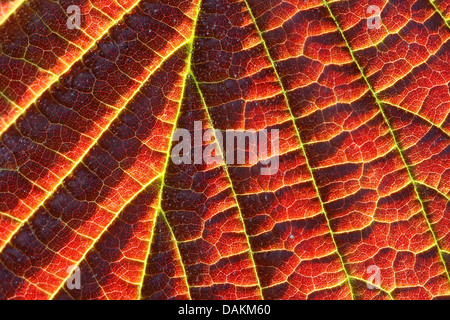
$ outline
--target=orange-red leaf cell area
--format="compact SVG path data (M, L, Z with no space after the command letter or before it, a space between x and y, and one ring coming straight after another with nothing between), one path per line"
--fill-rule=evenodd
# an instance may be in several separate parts
M450 4L442 0L348 0L342 1L304 0L60 0L0 0L0 299L450 299ZM262 159L249 163L180 164L172 162L173 136L177 129L195 130L194 121L201 121L203 130L279 130L279 154L279 170L273 175L261 175ZM81 29L67 28L68 6L77 5L81 13ZM368 6L380 7L380 28L370 28ZM81 288L72 288L67 281L74 266L80 267ZM203 142L203 148L220 148L214 139ZM372 286L374 265L381 281Z

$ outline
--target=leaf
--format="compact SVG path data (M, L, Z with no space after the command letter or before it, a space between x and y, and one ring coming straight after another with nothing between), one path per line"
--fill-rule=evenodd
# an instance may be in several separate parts
M0 299L434 299L450 297L450 116L450 13L447 1L304 1L210 0L70 1L13 1L0 6ZM171 157L176 129L186 129L193 135L199 121L203 130L216 129L216 135L231 130L279 130L280 149L269 156L279 158L279 169L275 175L260 175L263 159L242 165L228 164L216 137L202 146L219 149L221 163L176 164ZM82 13L81 30L66 28L69 5L78 5ZM380 7L381 28L369 28L369 4ZM79 267L81 287L73 289L69 284L74 268Z

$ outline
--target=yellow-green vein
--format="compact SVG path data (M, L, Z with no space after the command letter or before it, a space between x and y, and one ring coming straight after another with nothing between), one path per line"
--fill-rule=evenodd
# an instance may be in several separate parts
M90 45L84 50L80 50L80 55L75 59L61 72L59 76L54 76L47 85L46 87L42 88L26 106L20 106L21 111L15 115L3 129L0 133L0 135L9 128L12 124L16 122L19 117L32 105L43 95L43 93L50 89L53 84L59 80L61 76L68 72L73 65L79 61L93 48L97 45L96 41L92 41ZM112 20L112 23L105 29L103 33L99 35L97 39L101 39L108 34L111 29L121 21L122 21L124 16L130 12L141 2L137 0L129 9L124 11L120 17L116 20ZM48 69L47 72L52 73Z
M194 41L202 0L199 0L196 7L193 20L192 32L190 38L186 41L188 53L186 61L185 73L182 80L183 85L177 111L172 130L167 151L166 158L162 173L162 178L158 198L158 206L157 206L151 232L151 238L148 245L141 281L139 288L139 299L141 298L142 292L148 260L151 253L151 247L158 215L160 211L167 223L167 226L174 239L177 252L180 258L180 262L183 269L185 283L188 289L188 294L190 298L190 292L184 265L179 250L178 245L174 236L173 231L170 225L167 221L162 208L162 198L164 186L165 176L170 160L170 153L173 137L177 128L179 119L181 115L181 110L185 95L187 78L191 68Z
M146 78L139 87L135 90L131 96L116 113L112 119L108 123L101 133L100 131L97 139L93 139L92 143L88 147L85 151L76 162L73 162L72 169L67 172L59 181L54 187L52 191L47 193L47 194L28 216L15 231L11 234L7 240L0 249L0 253L9 242L20 229L37 211L53 194L58 188L80 163L82 163L84 159L88 154L94 145L96 145L98 141L103 135L107 131L108 131L111 125L122 113L126 108L129 102L132 101L135 95L140 92L140 90L154 73L158 71L161 66L181 48L187 44L184 42L177 47L158 64L152 72L150 72Z
M255 275L260 293L261 299L265 300L264 299L262 288L259 277L257 272L256 263L255 264L253 249L252 251L250 240L248 236L247 229L241 209L239 203L237 195L234 189L234 186L227 167L223 150L220 150L220 155L223 162L223 168L226 174L227 178L229 182L230 188L235 200L239 214L241 222L243 226L244 232L249 250L249 255L252 262ZM213 126L213 122L207 105L200 87L193 73L191 73L191 77L195 84L199 94L210 124L213 129L215 129ZM218 141L214 132L213 135L215 141Z
M306 165L311 176L311 180L315 189L317 195L329 229L331 238L335 247L335 251L339 259L349 287L352 298L354 300L354 294L349 274L345 265L344 260L342 256L339 251L330 222L315 178L314 173L309 161L299 130L295 121L295 117L292 111L289 99L288 99L285 88L271 55L261 31L252 12L251 8L247 1L248 0L243 0L251 17L259 35L263 46L274 71L276 77L281 88L282 93L292 121L303 155L304 153L305 161Z
M431 223L428 218L425 210L425 206L418 190L416 181L414 178L413 174L404 154L397 137L386 114L382 103L365 74L364 71L356 57L338 21L326 0L322 0L331 17L334 21L339 32L349 50L350 53L353 60L360 71L362 77L366 83L380 110L384 120L389 129L395 145L402 160L403 164L407 171L410 180L413 185L415 194L420 204L422 209L421 211L431 233L433 238L446 275L450 283L450 275L444 258L438 240Z

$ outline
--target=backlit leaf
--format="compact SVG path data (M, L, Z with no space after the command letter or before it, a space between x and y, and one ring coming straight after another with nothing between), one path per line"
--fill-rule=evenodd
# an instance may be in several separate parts
M431 299L450 298L450 7L448 1L412 0L329 1L275 0L90 0L13 0L0 3L0 299ZM248 131L279 130L279 148L268 156L279 159L279 168L274 175L262 175L263 157L247 164L230 164L216 135L232 130ZM221 163L176 164L172 156L175 133L182 128L192 135L190 154L194 156L196 123L201 123L203 131L216 130L213 139L203 142L202 148L216 148ZM69 6L81 9L81 28L68 28ZM81 288L70 287L71 269L79 268ZM369 7L381 9L375 17ZM374 18L379 19L380 27L373 27Z

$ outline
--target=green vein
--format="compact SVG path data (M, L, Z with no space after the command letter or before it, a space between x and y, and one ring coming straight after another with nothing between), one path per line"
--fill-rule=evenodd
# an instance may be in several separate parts
M11 103L14 107L15 108L19 110L21 112L23 112L23 109L13 101L8 98L3 92L0 92L0 96L2 96L7 102ZM1 131L0 134L1 136Z
M259 35L262 43L266 52L268 58L271 64L278 81L281 87L285 102L289 111L292 122L301 148L305 158L306 165L311 176L313 185L317 194L323 212L326 220L335 249L335 251L338 256L349 287L352 298L354 300L353 288L351 284L349 273L346 268L343 257L339 252L337 243L336 242L329 218L328 217L317 183L304 146L300 133L296 124L294 115L282 81L277 69L275 63L270 54L270 52L260 30L255 18L249 5L247 0L243 0L251 17Z
M91 245L84 253L80 259L76 262L75 267L79 266L86 258L89 253L93 250L95 246L101 238L107 231L109 228L116 220L128 206L140 193L136 193L133 197L128 200L117 213L113 216L109 222L95 239ZM52 300L64 286L67 280L72 274L68 274L61 282L57 289L53 293L48 300ZM160 178L160 174L148 182L142 190L154 183L154 182Z
M4 212L0 212L0 216L4 216L14 221L20 223L18 224L22 223L22 219L21 221L20 219L9 214Z
M7 54L2 50L4 49L0 47L1 53L6 57L7 57L12 60L21 60L32 66L34 66L37 70L38 71L46 74L49 78L53 77L57 77L59 76L50 70L47 70L37 64L37 63L29 61L25 59L26 53L27 52L24 53L22 57L14 57ZM66 63L59 58L61 57L57 57L59 61L60 61L64 64ZM35 92L33 91L32 91L33 93Z
M429 189L434 191L449 201L450 201L450 197L434 187L431 186L423 182L417 181L415 182L419 185L421 185Z
M184 100L186 85L187 76L189 71L190 65L190 60L191 52L188 56L188 61L183 79L183 86L178 106L176 117L171 131L167 153L163 169L161 175L161 181L160 188L158 194L158 204L155 210L155 214L152 225L151 236L146 253L146 257L144 261L144 265L143 272L140 283L138 293L139 291L139 301L142 297L142 290L144 283L145 278L145 274L147 267L149 257L151 253L151 247L153 240L158 215L162 212L162 197L165 184L164 182L165 180L166 174L170 161L170 152L173 142L173 137L178 126L179 118L181 114L181 107ZM173 232L169 224L168 227L172 234ZM184 270L184 266L182 261L181 264ZM189 288L186 279L186 283L188 290ZM185 278L187 279L186 273L184 272ZM176 243L177 251L179 246Z
M131 96L116 113L112 119L108 123L104 129L99 134L97 139L93 139L92 143L91 143L77 161L73 163L72 169L67 172L52 189L34 209L15 231L9 236L7 240L0 249L0 253L9 242L20 229L37 211L58 189L58 187L62 185L67 177L73 172L84 159L95 145L96 145L105 132L108 131L113 122L119 117L133 99L135 95L139 93L141 89L152 75L159 70L160 67L181 48L185 46L187 42L183 42L182 44L177 47L168 55L162 59L160 63L150 72L146 78L141 84L133 93Z
M449 22L441 11L434 2L435 1L431 0L429 1L435 10L442 18L444 22L447 26L448 27L450 28L450 24Z
M425 206L423 201L420 196L417 185L412 172L404 154L402 149L389 120L386 114L381 101L378 97L376 93L365 74L364 71L356 58L352 48L349 43L337 19L334 15L326 0L322 0L329 13L349 50L350 53L353 60L360 71L362 77L366 83L380 110L383 117L384 121L388 127L391 135L393 139L400 156L407 171L409 178L413 185L416 196L421 205L422 210L421 211L431 233L433 238L440 258L444 268L446 274L450 283L450 275L445 262L439 242L425 211Z
M170 152L173 141L173 137L178 126L179 119L181 115L181 110L185 95L187 78L191 68L193 48L199 14L202 2L202 0L199 0L196 7L194 16L191 36L185 43L188 47L188 54L186 62L186 68L182 83L183 85L179 102L176 116L170 136L169 144L165 162L162 173L162 179L158 197L158 205L156 210L151 233L151 238L148 245L141 281L139 288L139 295L138 299L141 299L142 293L142 289L144 282L148 259L151 252L151 247L158 214L161 212L166 220L169 230L173 237L174 237L173 231L164 214L162 208L162 197L164 186L165 177L170 161ZM189 297L190 299L190 289L187 280L187 276L182 258L179 251L178 244L175 238L176 250L180 257L180 263L182 266Z
M381 103L385 105L389 105L400 110L404 111L409 114L419 118L424 121L431 126L436 128L443 132L443 133L449 137L450 137L450 133L445 129L442 126L435 123L423 116L419 114L400 106L401 105L394 104L390 102L386 101L380 100Z
M220 155L222 159L223 163L223 168L225 172L230 185L230 188L234 197L242 224L243 226L244 232L249 250L249 255L253 265L254 272L257 282L261 297L262 300L264 300L264 296L262 290L262 288L259 277L257 272L256 265L254 258L254 254L252 250L251 245L243 215L241 210L236 192L235 192L232 180L229 174L228 167L227 168L223 150L220 150ZM191 77L195 84L198 92L200 96L202 103L212 128L215 129L213 126L213 122L210 114L205 100L203 94L197 81L193 73L191 73ZM215 134L215 130L213 134L215 141L218 141Z
M108 296L99 282L98 278L97 280L97 276L94 272L94 277L95 281L99 287L106 298L106 300L110 300ZM86 263L93 272L94 270L88 260L86 260ZM72 296L66 289L65 292L71 296ZM64 284L67 280L63 282Z
M370 285L379 290L383 292L389 296L391 300L395 300L391 293L393 291L389 291L371 282L364 279L359 278L354 276L350 276L350 278L351 278L358 281L363 282L368 285Z
M181 252L180 252L177 240L168 220L163 210L160 211L160 212L163 219L169 231L171 238L173 241L175 245L175 249L176 253L180 260L180 264L182 268L184 281L186 287L189 300L193 300L192 299L190 291L190 287L187 278L187 274L185 266L182 260Z

